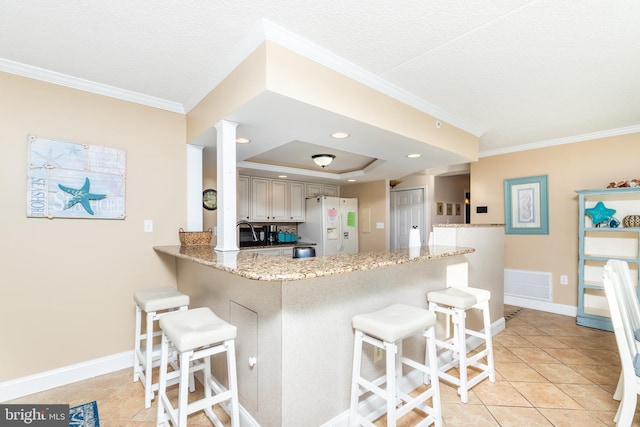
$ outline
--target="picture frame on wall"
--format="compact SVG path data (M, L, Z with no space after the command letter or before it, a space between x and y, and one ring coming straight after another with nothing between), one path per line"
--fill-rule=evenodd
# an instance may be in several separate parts
M461 204L457 204L459 203L455 204L455 215L459 216L460 214L461 216Z
M451 203L447 203L446 207L447 215L450 216L452 215L453 211L452 205Z
M541 175L528 177L504 180L505 234L549 234L548 213L548 179L547 175Z
M444 213L444 207L443 202L437 202L436 205L436 214L439 215L443 215Z

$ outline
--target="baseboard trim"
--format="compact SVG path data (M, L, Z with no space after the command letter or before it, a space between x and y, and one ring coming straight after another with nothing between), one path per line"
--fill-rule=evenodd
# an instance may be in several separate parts
M573 317L577 317L577 307L566 305L528 299L524 298L504 295L504 304L533 309L541 311Z
M133 350L96 359L41 373L0 383L0 402L4 402L65 385L128 368L133 368L134 354ZM258 423L241 404L239 409L241 425L247 427L261 427ZM133 381L133 370L130 379Z
M46 390L80 381L119 370L133 367L134 354L132 350L126 352L120 353L44 372L0 383L0 402L11 400Z

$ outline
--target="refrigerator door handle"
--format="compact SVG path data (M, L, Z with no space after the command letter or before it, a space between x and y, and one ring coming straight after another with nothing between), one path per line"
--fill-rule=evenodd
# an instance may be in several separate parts
M343 252L344 248L343 239L344 238L343 234L342 225L343 227L342 218L342 213L338 213L338 221L339 227L338 225L339 239L338 252Z

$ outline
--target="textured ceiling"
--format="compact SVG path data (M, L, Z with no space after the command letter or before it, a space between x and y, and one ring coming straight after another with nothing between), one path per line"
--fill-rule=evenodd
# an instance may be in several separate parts
M512 0L496 1L442 0L370 1L342 0L290 1L281 0L259 1L165 0L147 1L45 0L0 0L0 70L66 83L79 78L89 87L124 98L130 97L176 111L187 112L263 39L268 38L275 27L280 43L326 53L342 62L335 67L348 69L358 78L374 87L385 88L404 101L480 137L480 156L595 135L605 135L640 131L640 2L636 0L605 2L598 0Z

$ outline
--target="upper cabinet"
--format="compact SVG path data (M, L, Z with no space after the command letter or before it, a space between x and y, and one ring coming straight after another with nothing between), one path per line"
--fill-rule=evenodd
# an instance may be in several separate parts
M251 216L250 208L251 204L250 195L250 177L246 176L239 176L237 184L237 220L250 220Z
M238 219L245 219L255 222L305 222L305 183L293 181L271 179L259 177L240 176L238 182Z
M306 197L331 196L335 197L339 196L338 186L334 185L330 185L313 183L306 183Z
M305 183L301 182L289 181L289 204L290 212L289 210L290 221L295 222L305 222Z

